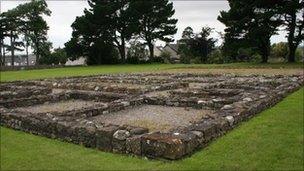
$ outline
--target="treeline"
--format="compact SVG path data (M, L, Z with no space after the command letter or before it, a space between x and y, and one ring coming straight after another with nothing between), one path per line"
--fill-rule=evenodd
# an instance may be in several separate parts
M47 32L49 28L42 15L50 16L51 12L47 7L45 0L31 0L30 2L22 4L0 15L0 51L2 62L5 62L5 55L10 52L13 66L15 51L25 51L28 56L29 47L33 49L37 59L36 64L64 64L68 57L72 60L85 57L89 65L124 63L140 63L141 59L152 62L164 62L171 54L162 53L161 58L157 58L154 54L155 41L174 42L173 36L177 31L176 24L178 20L173 18L174 12L173 3L167 0L88 0L89 8L84 10L84 15L77 17L71 26L73 30L71 39L65 43L65 49L58 48L51 52L52 43L47 40ZM230 8L228 11L221 11L217 19L226 26L225 32L219 34L223 41L222 45L216 46L217 39L211 36L215 29L205 26L196 34L190 26L184 30L181 39L177 41L178 47L178 54L182 63L224 63L244 61L267 62L273 57L283 57L289 62L295 62L299 53L297 49L304 38L304 0L228 0ZM270 38L283 29L287 34L287 43L271 45Z
M278 48L271 47L270 38L278 33L279 29L283 29L287 32L288 44L286 59L290 62L295 62L297 48L303 40L303 1L295 0L282 0L278 1L268 0L228 0L230 8L228 11L221 11L218 20L226 25L225 33L221 35L224 41L222 45L217 47L215 45L217 40L211 37L211 33L216 30L204 26L199 33L193 33L192 27L187 27L184 31L181 40L178 41L178 53L183 63L223 63L243 61L254 61L267 62L269 57L273 57ZM73 38L65 44L67 53L76 59L80 56L84 56L88 57L88 64L94 64L115 63L120 62L125 63L127 58L130 62L138 61L138 58L146 55L145 47L148 47L150 60L155 60L153 46L158 39L167 42L173 42L172 35L176 34L176 19L172 19L174 12L173 5L169 1L157 0L150 1L138 0L121 0L107 1L89 0L90 9L85 10L85 15L78 17L72 25L73 31ZM126 44L131 45L129 54L126 54ZM162 58L168 58L171 54L162 53Z
M31 48L35 51L32 52L36 55L36 64L43 63L48 56L50 58L51 53L50 51L52 43L47 40L47 32L49 28L46 22L43 18L43 15L50 16L51 12L48 8L46 2L43 0L32 0L32 1L17 6L17 7L0 14L0 54L1 63L4 64L6 54L10 52L11 60L11 64L13 67L15 60L15 51L25 51L27 58L27 64L29 64L28 58L29 52L29 48ZM8 37L9 43L5 43L4 39Z
M225 29L224 42L222 49L225 56L229 57L229 61L236 61L240 49L243 49L254 52L260 55L262 62L267 62L270 55L271 47L270 38L274 35L278 34L278 30L285 30L287 34L288 46L288 62L295 62L295 56L297 48L304 38L304 34L303 30L304 26L304 0L228 0L230 8L228 11L221 11L218 20L224 24L227 28Z
M73 31L71 40L65 44L68 55L75 59L81 56L87 57L87 64L98 64L125 63L127 54L126 51L126 44L135 39L139 41L143 45L148 47L150 60L154 58L154 44L157 40L161 40L167 42L173 41L172 37L177 31L176 25L177 20L172 18L174 13L173 4L167 0L153 0L149 1L141 0L88 0L90 9L85 9L83 16L77 17L75 21L72 25Z
M294 0L282 0L278 1L268 0L228 0L230 8L228 11L221 11L217 19L226 26L225 33L219 35L224 40L223 44L217 47L215 45L216 39L209 36L215 30L208 27L203 27L200 33L194 33L192 27L187 27L183 32L181 40L178 41L179 47L179 53L181 57L181 62L186 63L224 63L246 61L262 62L264 63L269 61L269 58L279 58L284 59L289 62L294 62L303 56L304 51L303 47L298 48L304 37L303 26L304 28L304 1ZM287 34L287 43L282 42L280 43L271 45L270 38L274 35L278 34L279 31L285 30Z

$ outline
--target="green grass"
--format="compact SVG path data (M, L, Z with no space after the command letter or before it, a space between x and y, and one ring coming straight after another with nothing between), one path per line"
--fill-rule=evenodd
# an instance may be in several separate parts
M133 170L137 169L152 170L203 170L218 169L231 170L280 170L284 169L293 170L304 170L303 165L304 151L303 128L303 100L304 87L302 89L291 95L274 107L263 112L249 121L244 123L234 130L210 144L207 148L197 152L190 157L177 161L164 161L148 160L141 158L103 152L93 149L89 149L76 145L33 135L1 127L1 169L6 170L64 170L68 169L77 170L123 170L128 169ZM166 64L158 65L154 64L150 65L127 65L105 66L75 67L37 70L1 72L1 82L8 81L80 75L87 75L107 73L130 72L158 71L176 68L241 68L303 68L303 64L266 64L260 65L254 64L241 63L237 64L209 65L185 65L181 64L175 65Z
M158 71L172 69L183 68L181 69L188 68L208 69L215 68L240 68L238 69L246 68L244 69L251 68L303 68L303 63L283 64L282 63L276 64L267 64L245 63L235 63L231 64L193 64L189 65L183 64L155 64L133 65L109 65L93 66L71 67L60 68L50 69L28 70L16 71L1 71L0 76L0 81L3 82L7 81L24 80L32 79L49 78L58 77L73 76L88 75L92 75L108 73L114 73L133 72L154 71Z

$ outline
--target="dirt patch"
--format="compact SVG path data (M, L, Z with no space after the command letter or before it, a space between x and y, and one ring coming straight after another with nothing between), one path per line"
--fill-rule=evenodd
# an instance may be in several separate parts
M136 107L121 111L104 115L100 115L91 119L97 122L107 123L105 124L129 125L148 128L151 131L167 131L174 127L183 126L188 126L191 122L196 121L200 119L205 115L214 112L210 110L198 110L190 108L176 107L172 107L152 105L144 105L142 106Z
M62 112L66 111L75 110L87 107L89 107L93 106L97 104L102 104L100 103L91 101L75 100L70 100L68 101L64 101L53 103L46 103L39 105L32 106L26 107L22 107L15 109L18 111L28 112L33 113L40 113L57 112Z

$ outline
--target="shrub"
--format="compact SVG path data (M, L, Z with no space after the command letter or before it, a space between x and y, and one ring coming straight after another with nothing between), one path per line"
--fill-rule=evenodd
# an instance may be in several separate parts
M208 63L213 63L220 64L224 63L224 58L222 53L221 50L218 49L213 51L208 55Z
M159 56L163 59L164 63L172 63L170 62L171 54L170 53L166 51L162 51L161 55Z

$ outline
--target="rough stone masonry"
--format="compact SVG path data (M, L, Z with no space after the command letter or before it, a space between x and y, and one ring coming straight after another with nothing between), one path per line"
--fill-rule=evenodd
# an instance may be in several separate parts
M280 75L272 76L251 75L245 76L180 73L171 74L167 73L147 73L143 74L122 74L35 80L31 81L19 81L0 84L0 101L1 125L34 134L62 140L105 151L119 153L125 153L152 158L179 159L191 154L197 150L206 146L209 142L231 130L241 122L246 120L277 103L290 93L300 88L303 84L303 75L296 75L284 76Z

